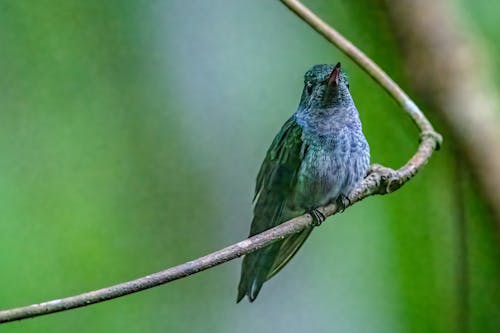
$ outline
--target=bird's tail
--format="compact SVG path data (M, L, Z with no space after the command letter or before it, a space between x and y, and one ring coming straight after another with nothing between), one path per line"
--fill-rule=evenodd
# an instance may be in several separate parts
M262 249L256 251L245 256L243 261L241 277L238 289L237 303L247 295L251 303L255 300L265 281L269 279L279 272L290 260L300 248L309 235L313 228L309 227L298 233L289 236Z
M240 283L239 282L237 302L241 301L246 294L252 303L256 298L261 289L263 284L266 280L267 274L271 268L274 260L274 256L273 253L277 252L279 245L275 243L254 252L246 255L243 260Z

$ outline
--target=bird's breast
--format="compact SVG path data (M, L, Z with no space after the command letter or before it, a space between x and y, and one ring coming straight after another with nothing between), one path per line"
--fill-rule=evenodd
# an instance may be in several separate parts
M365 174L369 164L369 157L368 146L361 132L360 136L346 129L338 132L336 134L323 137L316 137L310 141L298 174L298 180L296 188L296 201L306 209L310 209L325 205L331 202L341 194L347 195L356 184L362 179Z

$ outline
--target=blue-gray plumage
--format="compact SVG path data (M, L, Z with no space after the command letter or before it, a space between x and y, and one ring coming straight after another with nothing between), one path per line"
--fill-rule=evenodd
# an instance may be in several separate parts
M254 215L249 236L254 235L284 222L292 218L310 212L318 225L324 218L317 208L334 201L343 206L349 193L363 178L368 170L370 156L368 144L363 134L358 112L351 97L347 80L338 63L337 65L316 65L305 73L305 85L298 109L284 125L273 141L258 174L254 202ZM308 227L302 231L245 256L243 262L237 302L247 295L250 301L255 300L264 282L280 271L299 249L311 232L313 227Z

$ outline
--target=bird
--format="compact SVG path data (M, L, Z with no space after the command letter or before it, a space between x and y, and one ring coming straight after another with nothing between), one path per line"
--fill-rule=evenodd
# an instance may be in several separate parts
M370 163L370 151L368 143L363 133L359 115L350 92L350 86L339 61L336 65L326 64L315 65L304 74L304 87L297 110L284 124L270 145L257 176L253 206L253 217L249 237L276 226L292 218L308 213L313 217L313 224L295 234L288 236L252 253L247 254L243 259L237 299L238 304L246 295L251 303L256 299L264 283L275 275L289 262L309 236L314 227L321 224L326 217L317 209L335 201L342 211L349 203L348 194L366 176Z

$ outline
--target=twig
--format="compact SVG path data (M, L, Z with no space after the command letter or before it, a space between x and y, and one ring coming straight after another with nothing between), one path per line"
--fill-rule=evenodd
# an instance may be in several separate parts
M202 271L244 255L268 245L277 240L297 232L311 225L312 219L309 213L290 220L278 226L240 242L192 261L131 281L74 296L22 307L0 311L0 323L24 319L67 310L105 301L164 284ZM378 165L372 166L369 174L357 188L353 190L349 196L351 205L371 195L389 193L398 189L416 174L426 163L432 154L433 150L438 148L441 142L441 137L410 98L373 62L346 39L305 7L298 1L281 1L295 12L295 13L348 55L363 68L398 101L409 114L421 131L421 141L418 150L406 164L398 170L394 170ZM339 210L334 203L320 209L325 216L334 215Z

